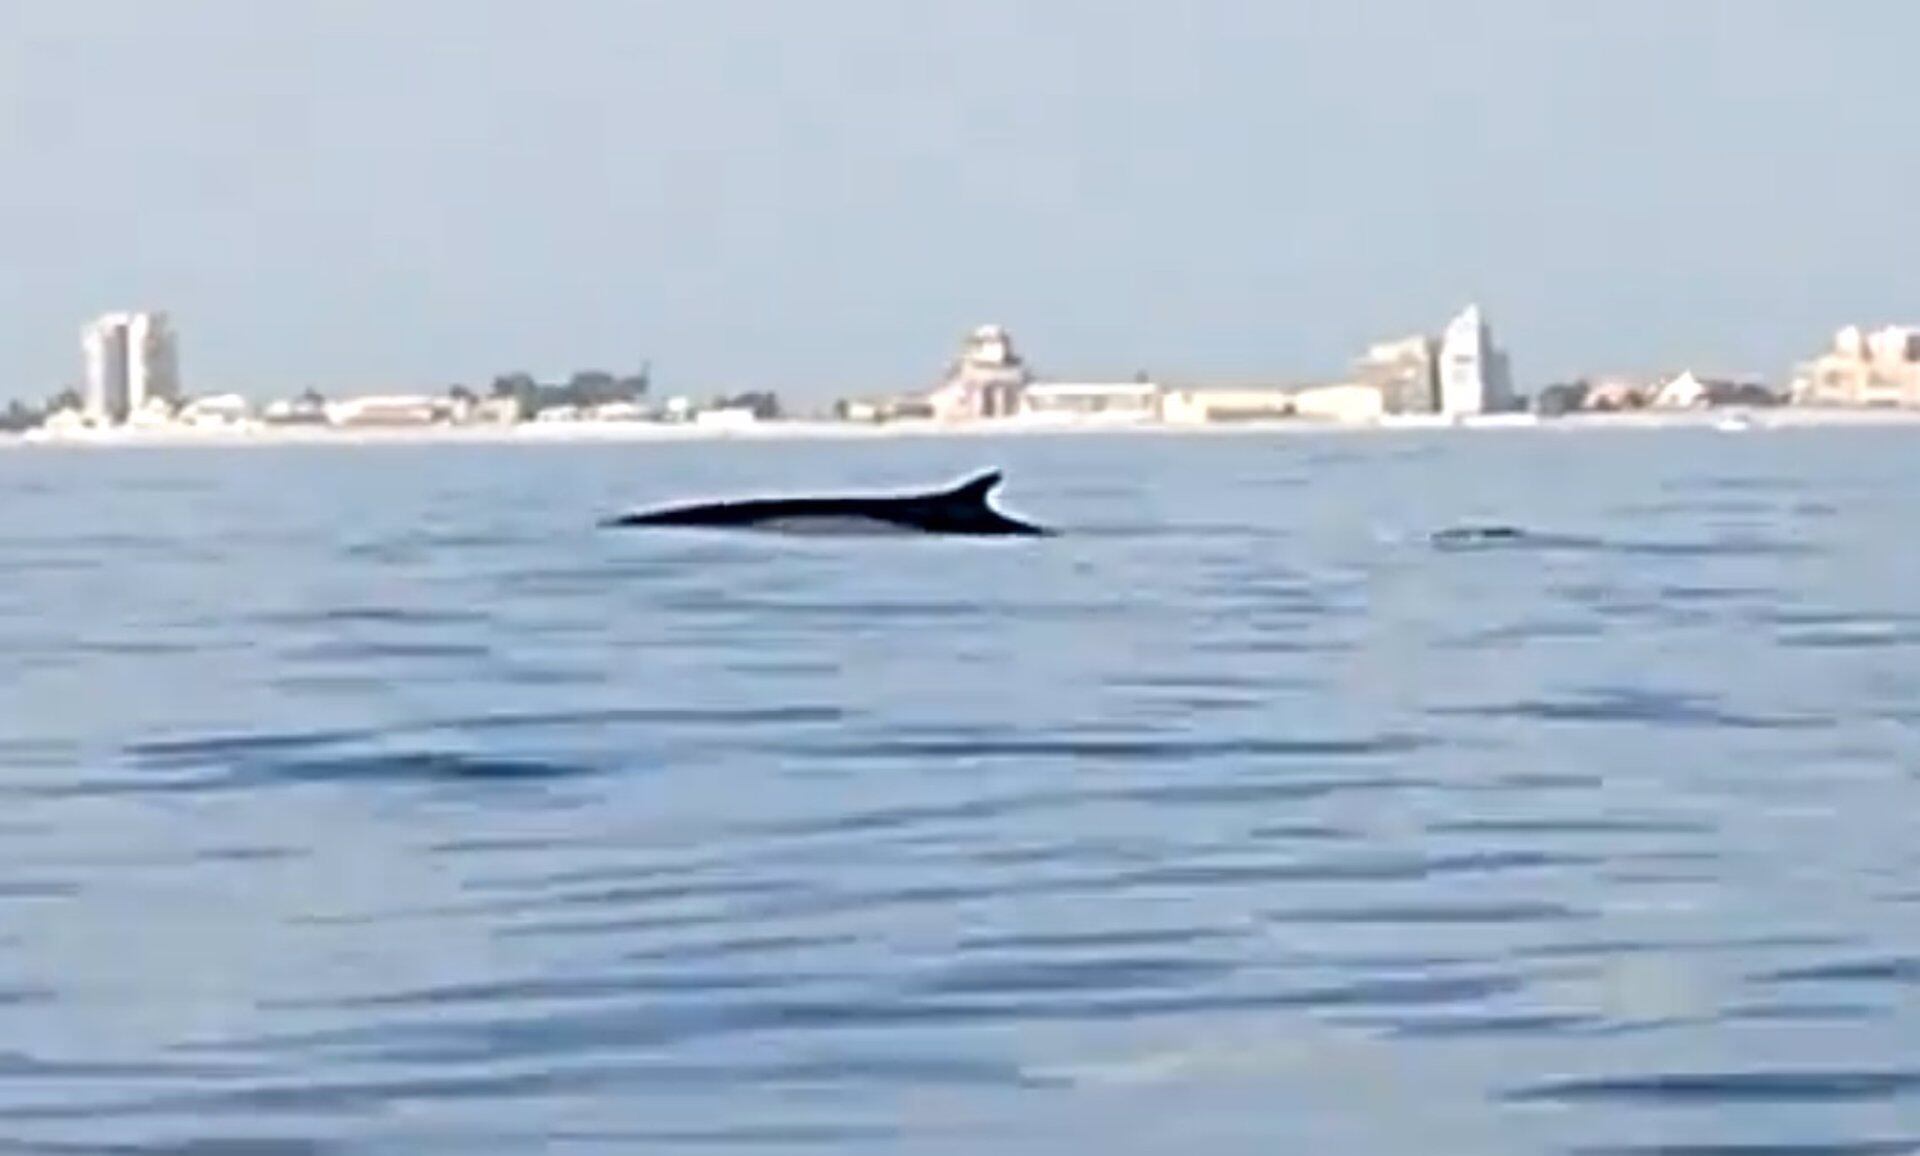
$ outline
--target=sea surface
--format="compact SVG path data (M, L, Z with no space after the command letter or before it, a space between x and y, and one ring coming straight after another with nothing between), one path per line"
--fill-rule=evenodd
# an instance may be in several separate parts
M1896 1154L1920 1147L1920 429L1799 429L1093 436L593 445L0 450L0 1153L63 1154L981 1153ZM1066 532L1048 540L803 539L595 529L604 514L682 498L939 485L992 465L1007 471L999 504ZM1446 550L1430 532L1491 521L1541 536Z

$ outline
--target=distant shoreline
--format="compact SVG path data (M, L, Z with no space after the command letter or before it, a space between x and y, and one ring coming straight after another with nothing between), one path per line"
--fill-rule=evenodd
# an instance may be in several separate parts
M1920 426L1920 410L1781 407L1747 409L1734 407L1700 410L1636 410L1540 417L1532 414L1490 415L1453 422L1425 415L1356 422L1288 418L1196 424L1128 421L1007 419L949 423L904 421L878 424L827 420L777 420L727 427L648 422L590 422L374 427L291 426L119 428L0 435L0 446L28 448L161 448L451 444L532 445L667 443L726 441L827 440L1056 436L1215 436L1354 435L1433 431L1468 433L1502 431L1570 432L1596 430L1729 429L1732 433L1794 428Z

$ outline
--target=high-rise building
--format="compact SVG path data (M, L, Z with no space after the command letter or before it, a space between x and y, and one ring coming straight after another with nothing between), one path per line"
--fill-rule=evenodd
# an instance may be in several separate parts
M84 403L86 418L97 424L116 424L124 422L130 411L128 368L128 335L127 314L113 313L97 318L82 329L82 346L85 365Z
M1439 374L1440 412L1449 415L1467 415L1502 411L1512 407L1513 393L1507 354L1497 347L1477 305L1471 305L1450 322L1441 340Z
M175 405L180 399L178 344L167 314L160 312L144 312L131 315L128 328L128 363L129 407L136 411L153 399Z
M173 404L181 397L177 340L166 314L153 312L116 312L101 315L82 329L82 347L85 366L85 415L95 424L121 424L155 398Z

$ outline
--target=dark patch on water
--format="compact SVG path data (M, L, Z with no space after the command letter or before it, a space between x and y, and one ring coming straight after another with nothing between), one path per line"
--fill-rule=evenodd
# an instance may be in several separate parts
M1908 1140L1844 1140L1789 1143L1764 1141L1749 1143L1657 1143L1648 1145L1586 1146L1573 1149L1572 1156L1915 1156L1920 1153L1920 1138Z
M262 615L253 620L263 626L282 627L314 626L331 627L362 625L385 627L441 626L452 627L485 626L492 618L485 611L439 607L365 605L361 606L339 606Z
M903 1134L899 1128L837 1124L743 1124L719 1125L708 1129L639 1130L612 1132L589 1132L560 1130L547 1134L560 1143L580 1143L665 1146L671 1149L702 1148L820 1148L841 1150L850 1145L898 1144Z
M1508 902L1435 901L1421 904L1374 904L1361 907L1331 907L1299 908L1266 912L1265 917L1274 922L1285 924L1316 924L1437 926L1450 925L1503 925L1565 922L1595 918L1595 912L1552 902Z
M620 708L490 714L426 720L377 728L355 728L199 736L138 741L127 746L128 755L150 765L191 765L198 762L245 758L438 733L478 735L536 729L572 729L595 726L680 727L719 727L842 722L849 716L844 709L832 706L779 705L737 708L695 707Z
M374 1081L239 1084L199 1093L157 1096L119 1104L17 1105L0 1109L0 1119L29 1120L83 1119L99 1116L194 1113L265 1115L280 1114L368 1115L391 1112L409 1105L480 1100L504 1102L585 1091L611 1082L612 1075L550 1071L525 1073L395 1077Z
M415 642L391 639L354 641L331 641L290 648L282 655L288 662L337 662L350 663L418 659L476 660L489 658L493 652L492 646L480 644Z
M1402 1038L1440 1040L1515 1036L1568 1035L1590 1030L1598 1022L1594 1016L1566 1013L1508 1013L1504 1014L1472 1014L1429 1016L1380 1020L1371 1018L1349 1019L1351 1024Z
M343 1150L334 1145L303 1139L258 1136L254 1137L215 1137L134 1144L104 1144L22 1143L0 1147L0 1153L16 1156L327 1156Z
M385 1009L431 1010L551 1004L599 1004L615 998L681 995L701 996L731 992L776 991L805 978L785 969L758 974L725 974L708 971L695 974L630 974L603 976L543 977L478 982L354 997L310 998L263 1001L263 1008L291 1011L326 1010L355 1012Z
M1594 817L1590 818L1475 819L1439 821L1428 824L1427 830L1436 834L1510 836L1567 836L1664 835L1697 837L1711 835L1716 829L1711 823L1651 818L1646 819Z
M1143 887L1206 887L1284 882L1410 882L1450 876L1594 865L1598 860L1591 857L1531 851L1487 852L1447 855L1411 856L1397 858L1385 856L1253 864L1218 864L1189 863L1158 866L1106 878L1100 889L1127 889Z
M1100 951L1189 946L1239 938L1235 933L1213 928L1184 928L1163 930L1119 930L1076 932L980 935L961 939L956 949L962 953L1090 951Z
M151 793L191 793L246 790L281 785L416 783L502 784L547 782L599 774L603 768L588 763L500 756L472 752L423 750L419 751L351 754L330 757L230 759L210 764L197 759L175 764L175 769L186 766L198 772L187 776L81 780L69 785L34 789L32 795L51 798L99 797Z
M1632 1103L1683 1105L1702 1104L1728 1106L1749 1103L1839 1103L1904 1099L1920 1093L1920 1071L1826 1070L1683 1073L1547 1081L1510 1091L1502 1098L1516 1102L1530 1101Z
M822 948L841 948L859 944L858 937L845 934L789 934L785 935L747 935L676 944L627 952L622 958L635 962L711 962L744 957L786 957L801 951Z
M64 880L46 880L14 879L0 881L0 901L27 899L69 899L80 893L78 884Z
M346 728L330 730L240 735L217 735L180 739L147 740L130 744L126 749L131 756L150 765L190 765L204 761L263 756L374 739L381 735L380 731L371 729Z
M0 986L0 1007L9 1008L46 1005L55 1002L57 997L52 989L35 986ZM8 1063L0 1059L0 1077L7 1074ZM11 939L5 946L13 946Z
M1885 1009L1866 1005L1829 1002L1778 1002L1763 1004L1738 1004L1723 1009L1719 1018L1726 1023L1750 1022L1757 1023L1837 1023L1880 1018Z
M1182 762L1201 758L1246 757L1275 757L1310 759L1341 758L1412 752L1427 743L1424 739L1399 735L1360 740L1208 739L979 739L934 740L882 739L839 745L801 745L797 749L810 753L842 758L981 759L1071 759L1115 762L1138 761Z
M0 1080L82 1081L135 1081L161 1079L197 1080L216 1080L245 1076L250 1069L240 1065L188 1064L175 1061L147 1064L52 1060L17 1052L0 1052Z
M1920 984L1920 957L1903 956L1832 963L1770 972L1753 977L1756 982L1777 983L1863 983L1905 986Z
M1014 794L965 799L947 803L847 811L823 817L758 824L750 828L756 836L797 838L896 831L937 824L993 821L1017 815L1084 808L1092 804L1117 803L1160 805L1212 805L1224 803L1301 802L1354 793L1387 792L1432 785L1430 781L1381 776L1332 778L1302 776L1298 779L1277 778L1253 783L1152 785L1080 790L1043 789Z
M944 969L940 975L915 985L915 990L928 995L1021 995L1063 991L1078 992L1113 992L1129 990L1173 990L1195 988L1227 978L1236 969L1228 964L1176 958L1128 958L1122 955L1086 960L1017 960L988 963L963 963Z
M584 764L534 759L519 759L458 752L416 752L265 763L234 772L227 785L244 786L276 782L321 783L404 781L454 781L487 782L542 781L591 774L598 769Z
M1523 700L1501 705L1433 708L1429 713L1440 716L1471 717L1549 722L1646 724L1651 726L1751 730L1805 730L1828 729L1835 725L1832 719L1808 716L1754 715L1724 710L1715 705L1712 696L1680 692L1655 692L1634 688L1597 688L1577 698Z

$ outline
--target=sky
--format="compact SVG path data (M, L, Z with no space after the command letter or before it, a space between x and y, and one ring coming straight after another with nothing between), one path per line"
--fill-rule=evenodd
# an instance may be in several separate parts
M1337 378L1369 340L1438 329L1467 302L1483 305L1524 389L1578 373L1694 369L1784 377L1842 324L1920 321L1920 108L1909 83L1920 7L1905 0L1553 0L541 0L0 0L0 397L43 397L80 376L79 325L106 309L159 308L174 316L188 390L278 396L310 385L336 393L483 383L499 372L651 368L662 392L774 388L802 400L929 386L975 324L1006 324L1036 371L1050 377L1293 382Z

